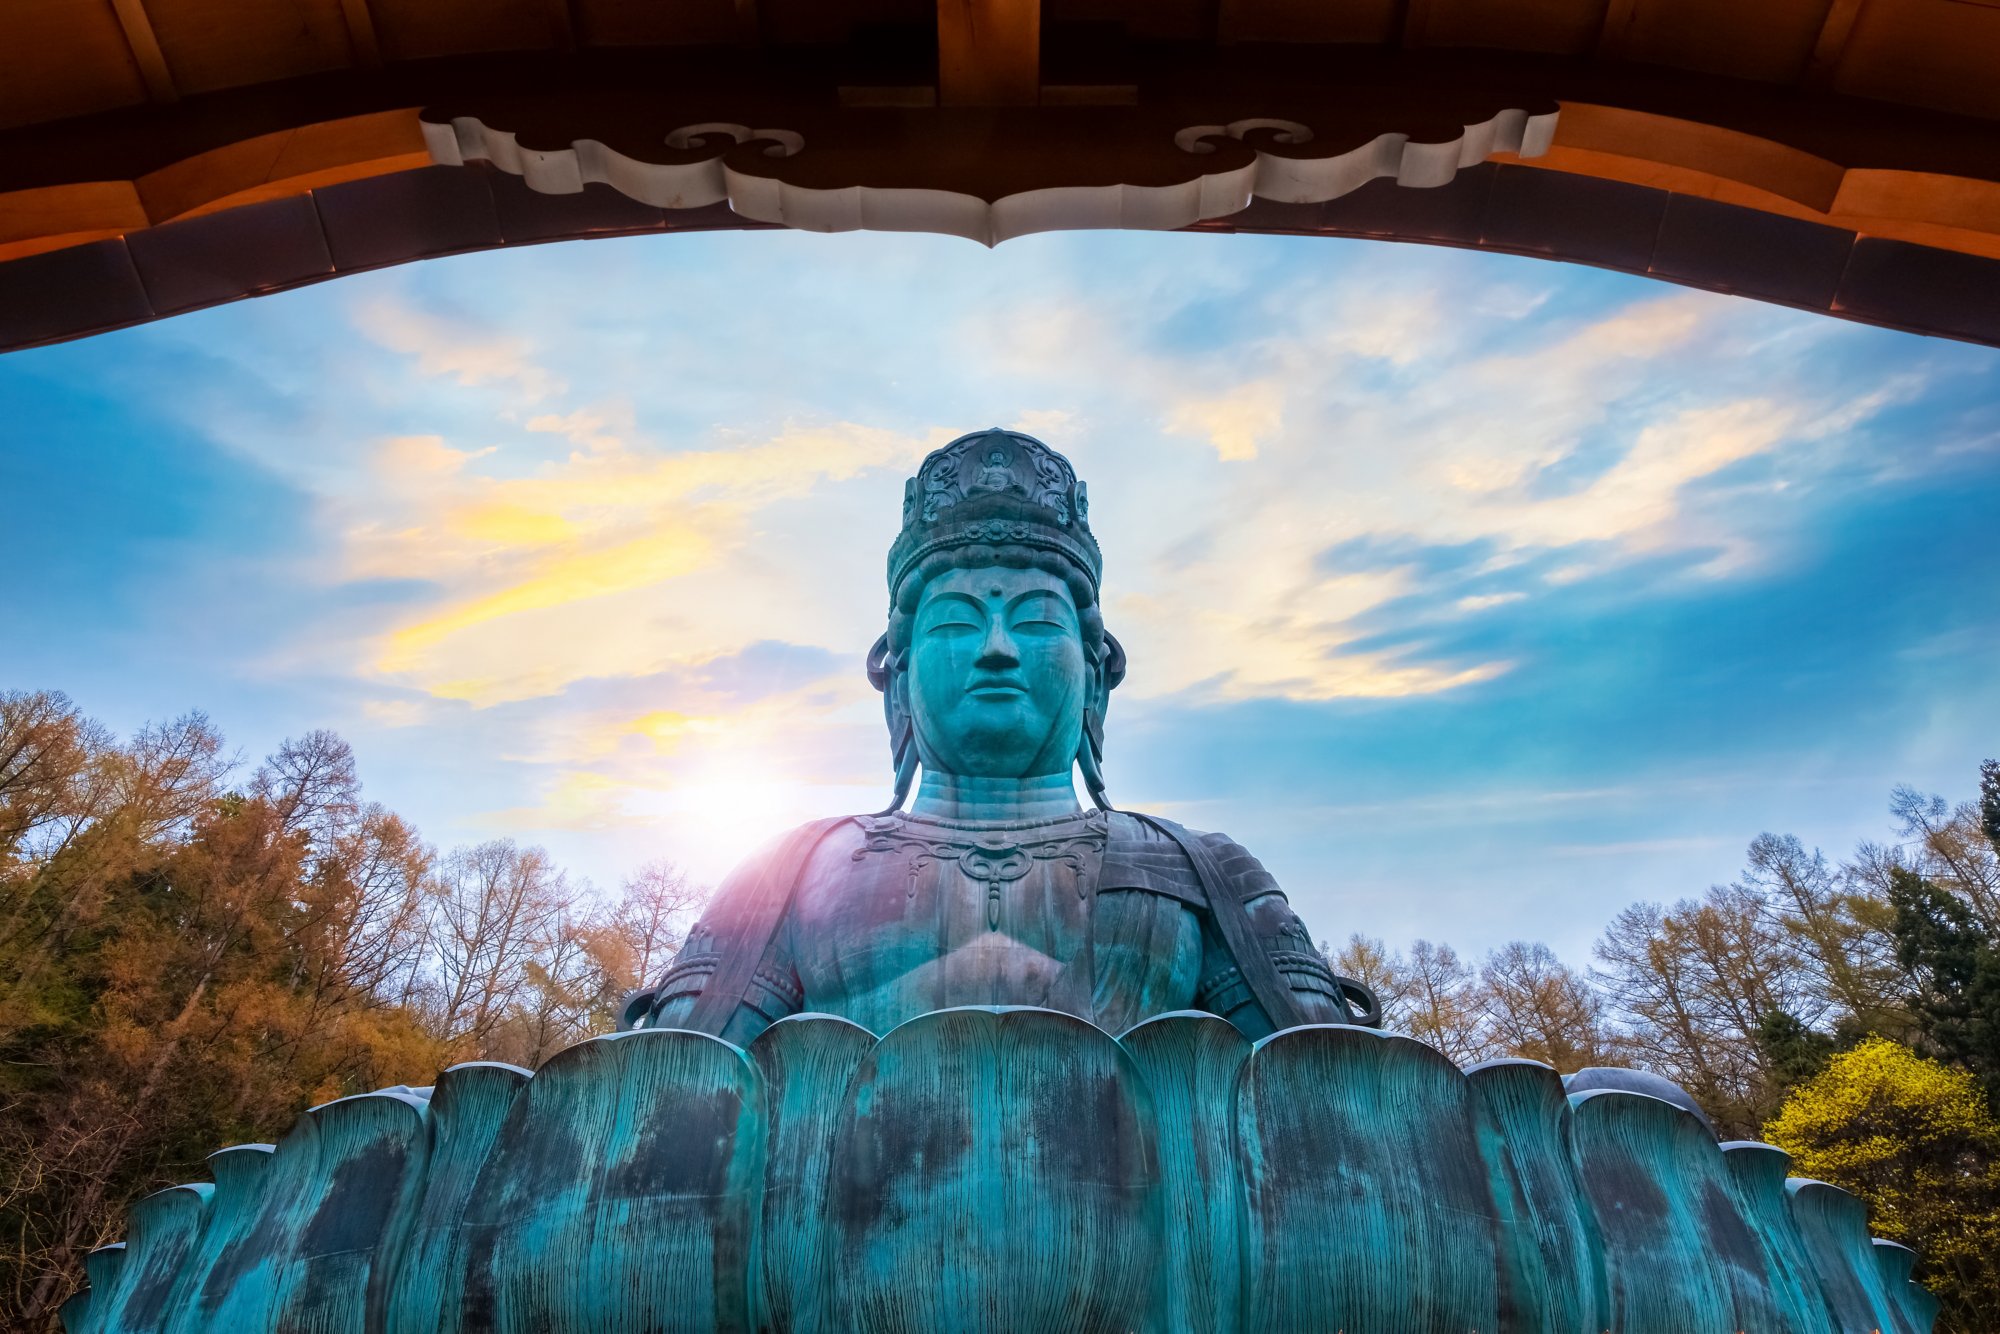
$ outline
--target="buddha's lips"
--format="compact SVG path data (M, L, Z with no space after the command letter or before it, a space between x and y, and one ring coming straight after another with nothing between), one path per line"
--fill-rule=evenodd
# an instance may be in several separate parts
M968 688L968 693L976 697L1002 694L1024 696L1028 693L1025 683L1016 679L1002 678L987 678L972 682Z

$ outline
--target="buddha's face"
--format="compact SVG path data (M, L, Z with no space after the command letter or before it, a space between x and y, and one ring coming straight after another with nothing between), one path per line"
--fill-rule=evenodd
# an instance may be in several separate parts
M931 771L978 777L1034 777L1068 772L1080 740L1086 671L1078 611L1064 580L1042 571L989 567L951 571L928 582L915 616L910 661L910 696L920 760Z

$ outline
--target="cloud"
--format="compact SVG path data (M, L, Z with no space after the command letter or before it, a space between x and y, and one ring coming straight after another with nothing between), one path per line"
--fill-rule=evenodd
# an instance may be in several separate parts
M1482 482L1459 475L1459 489L1472 497L1457 517L1457 538L1488 537L1517 548L1561 547L1614 540L1641 551L1672 543L1686 485L1781 444L1800 423L1801 410L1757 398L1688 409L1642 427L1622 458L1587 485L1568 494L1544 499L1524 495L1521 479Z
M491 453L491 449L472 451L454 449L446 445L441 435L430 434L390 437L377 447L374 463L375 474L384 483L397 490L420 489L431 487L461 472L468 462Z
M758 648L625 684L600 703L572 708L569 701L539 701L510 707L535 711L512 758L533 765L541 777L533 804L488 813L488 825L578 831L649 830L712 874L784 828L832 810L879 805L887 772L879 699L855 663L746 696L737 687L769 666Z
M526 400L538 400L562 389L562 383L530 358L531 345L525 337L500 333L413 306L385 294L355 305L352 320L359 332L384 348L415 358L419 372L430 377L447 377L466 387L496 382L513 385Z
M620 450L633 429L629 406L616 414L622 433L614 435L608 428L614 425L613 417L600 410L579 409L567 414L543 414L530 418L525 424L528 431L560 434L575 444L595 452Z
M1722 298L1658 293L1549 317L1546 289L1495 289L1492 301L1447 300L1446 288L1384 269L1258 289L1236 270L1205 271L1194 294L1144 286L1081 298L1074 283L1002 291L934 350L941 364L975 367L1036 408L992 416L1052 437L1091 482L1114 625L1136 654L1131 693L1310 700L1405 697L1458 691L1503 677L1516 663L1507 652L1464 656L1410 630L1526 604L1535 593L1668 551L1701 551L1700 572L1721 579L1756 564L1760 541L1719 504L1713 480L1759 459L1798 457L1803 442L1847 429L1878 409L1860 393L1827 400L1738 374ZM967 421L916 431L841 422L782 421L740 433L676 422L660 440L661 404L602 397L528 414L509 445L402 436L379 450L374 473L395 502L355 505L342 537L347 578L429 578L436 592L382 632L368 670L399 684L482 706L560 694L579 682L702 663L770 635L844 648L864 642L878 617L875 567L892 533L897 482ZM1486 569L1445 573L1415 559L1358 572L1327 568L1317 554L1363 538L1415 551L1477 548ZM458 377L532 379L525 339L489 335L471 360L419 362ZM481 340L398 306L374 303L369 316L403 348L470 347ZM1173 435L1203 441L1207 465L1176 462L1160 448ZM568 445L552 457L535 440Z
M678 450L644 439L628 426L616 437L599 434L607 415L583 409L560 417L560 430L585 434L590 447L522 471L507 451L455 451L434 438L394 441L377 452L375 464L394 505L375 504L344 532L346 577L363 580L419 569L439 584L440 595L383 635L371 671L442 697L483 704L553 693L587 676L643 675L670 663L696 663L806 623L838 643L822 595L764 549L782 545L794 561L818 547L840 546L854 559L875 563L887 538L806 506L771 535L772 512L868 475L909 471L941 433L916 436L849 423L787 425L768 437ZM894 501L872 505L884 529L894 521ZM899 495L899 477L875 489Z
M1167 402L1164 431L1206 438L1223 467L1171 469L1147 438L1106 442L1079 466L1093 482L1096 522L1111 562L1108 612L1134 652L1134 694L1196 690L1223 698L1380 698L1456 691L1504 676L1514 663L1505 655L1462 660L1407 634L1393 656L1382 647L1384 632L1524 604L1536 591L1672 552L1701 553L1681 566L1713 579L1742 574L1761 560L1766 521L1731 500L1743 489L1769 491L1825 465L1823 443L1864 423L1888 401L1876 385L1802 387L1785 371L1744 374L1746 340L1726 301L1702 294L1659 294L1531 327L1516 323L1541 303L1504 303L1496 316L1443 319L1435 291L1404 298L1380 285L1365 293L1307 292L1267 305L1257 333L1227 348L1162 346L1118 332L1147 326L1133 311L1025 308L1046 338L998 345L1045 375L1081 356L1121 394ZM1446 574L1415 555L1357 571L1324 566L1315 554L1366 540L1380 550L1477 552L1481 570L1449 569L1452 596L1420 596Z
M1275 434L1282 425L1285 392L1275 379L1254 380L1214 396L1182 398L1169 412L1165 421L1169 432L1206 437L1222 461L1245 461L1257 458L1260 440Z
M1073 411L1058 408L1054 409L1034 409L1023 411L1011 424L1010 429L1041 437L1058 438L1070 432L1078 419Z
M400 698L375 698L362 701L362 714L370 723L389 728L406 728L422 725L433 720L434 712L428 701L420 699Z

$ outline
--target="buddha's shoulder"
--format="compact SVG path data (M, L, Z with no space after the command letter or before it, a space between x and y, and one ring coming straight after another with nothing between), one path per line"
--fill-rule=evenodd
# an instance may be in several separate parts
M1103 888L1143 888L1193 899L1201 897L1200 878L1186 849L1159 817L1119 810L1110 814L1101 883ZM1259 860L1246 848L1225 833L1190 829L1175 824L1172 828L1206 848L1223 878L1242 899L1279 889Z
M835 859L848 859L867 842L869 816L846 815L810 821L787 830L756 848L732 870L724 885L757 881L771 871L788 863L800 867L816 867Z

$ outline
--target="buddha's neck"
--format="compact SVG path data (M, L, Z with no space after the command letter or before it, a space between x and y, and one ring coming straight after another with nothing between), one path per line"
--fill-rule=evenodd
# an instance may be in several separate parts
M1030 821L1072 814L1080 810L1070 773L1027 778L970 777L924 770L910 813L927 818L970 821Z

